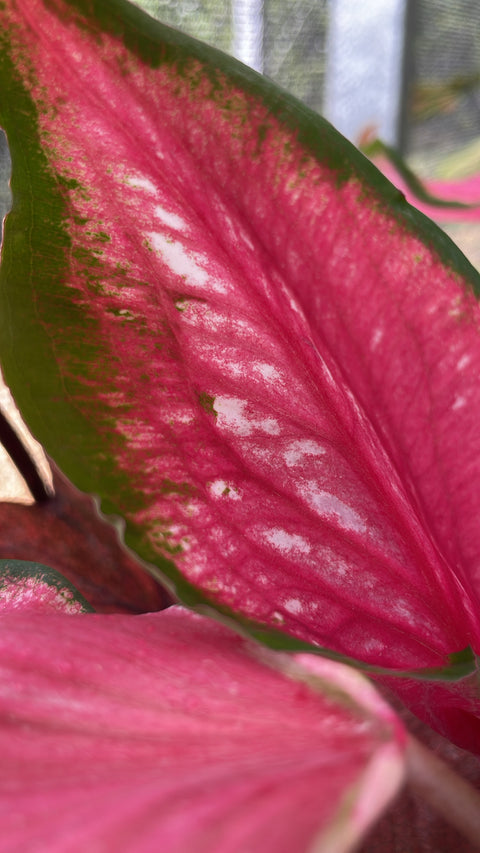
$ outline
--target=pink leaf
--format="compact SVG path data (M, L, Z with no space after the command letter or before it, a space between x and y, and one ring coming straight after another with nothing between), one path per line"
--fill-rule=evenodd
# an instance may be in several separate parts
M283 659L270 652L259 661L257 649L217 624L176 607L158 614L134 617L114 616L3 616L0 636L2 773L0 777L0 807L3 849L63 851L114 850L120 853L164 850L173 853L241 853L289 853L311 849L325 853L350 851L395 793L403 776L404 733L396 718L363 677L342 665L310 658L287 662L290 678L281 674Z
M478 843L471 843L446 820L445 808L437 812L414 790L406 785L393 807L380 820L371 831L361 848L360 853L424 853L473 853L478 850ZM392 694L388 694L389 702L401 717L410 735L412 734L478 791L480 792L480 760L475 756L455 746L427 727L400 705Z
M57 611L75 614L93 610L88 603L74 587L67 580L54 570L37 562L1 559L0 564L0 614L10 613L19 611L33 613L49 613Z
M468 646L480 651L480 460L479 309L473 293L479 279L449 241L407 205L387 182L322 120L235 62L157 25L121 2L7 0L0 8L0 107L12 149L14 210L7 224L2 267L6 374L34 431L78 486L102 496L107 509L126 518L126 542L177 582L179 591L189 602L208 600L296 636L371 663L400 670L444 666L447 656ZM472 748L478 747L478 683L471 680L449 687L398 686L412 708Z
M72 583L98 612L141 612L159 610L171 603L168 594L121 545L117 533L110 524L100 518L91 498L79 492L53 467L55 495L47 501L29 506L0 502L0 557L5 558L40 562L58 571Z
M426 194L437 200L437 204L429 203L428 199L421 197L411 189L401 174L389 160L383 156L374 157L375 164L392 183L401 190L409 202L426 215L439 222L473 222L480 221L480 175L473 175L466 178L454 180L428 180L423 183ZM466 207L449 207L447 203L457 203Z

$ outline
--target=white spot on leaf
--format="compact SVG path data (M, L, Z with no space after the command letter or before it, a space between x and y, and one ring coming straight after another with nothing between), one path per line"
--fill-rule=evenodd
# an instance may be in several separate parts
M322 456L325 452L325 448L311 440L305 439L300 439L295 441L291 442L284 454L284 460L288 467L292 467L302 460L306 456Z
M215 409L217 413L217 425L222 429L226 429L239 436L247 436L252 434L256 429L272 435L278 435L280 431L279 423L274 418L255 418L245 413L246 405L245 401L237 398L215 397Z
M157 189L154 183L147 178L139 176L137 177L133 177L127 180L127 182L131 187L136 188L142 189L150 194L155 195L157 194Z
M296 553L307 554L311 551L310 543L301 536L297 534L291 534L280 528L273 528L265 532L265 537L276 549L285 554Z
M471 361L471 356L468 354L464 354L459 360L457 364L457 370L460 371L464 370L470 363Z
M211 483L210 487L210 491L213 496L219 498L221 497L230 499L231 500L239 500L240 496L237 489L230 484L223 480L219 479Z
M272 615L272 621L273 621L278 624L283 624L285 621L284 616L277 611L273 611L275 612Z
M366 524L364 520L354 509L342 501L336 496L318 488L317 484L313 481L309 481L307 485L307 491L304 496L309 505L325 517L333 520L342 528L358 533L364 533L366 530Z
M381 341L384 335L384 330L378 326L373 332L370 345L371 350L375 350L378 345Z
M294 615L298 615L302 613L303 609L303 604L299 599L295 598L287 599L284 605L285 609L290 613Z
M190 285L191 284L203 287L208 280L208 274L206 270L197 263L197 259L186 251L184 245L177 241L170 240L162 233L152 232L147 235L151 242L153 247L162 257L165 262L174 273L178 275L187 277Z
M160 206L156 206L154 209L155 216L163 223L169 227L178 230L186 230L188 227L184 219L172 212L166 210Z
M280 381L281 377L279 373L276 368L272 365L267 363L256 363L254 366L254 370L260 374L266 380L270 382L276 381L276 382Z

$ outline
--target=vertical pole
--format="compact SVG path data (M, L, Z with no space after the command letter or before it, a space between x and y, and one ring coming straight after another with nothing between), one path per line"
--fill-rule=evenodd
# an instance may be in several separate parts
M400 145L403 92L405 76L404 69L408 0L364 0L360 4L349 0L329 0L329 18L327 38L327 58L324 114L345 136L356 142L365 128L372 127L377 135L385 142L396 147Z
M263 39L263 0L232 0L232 10L233 32L232 52L235 57L257 71L263 73L264 62Z

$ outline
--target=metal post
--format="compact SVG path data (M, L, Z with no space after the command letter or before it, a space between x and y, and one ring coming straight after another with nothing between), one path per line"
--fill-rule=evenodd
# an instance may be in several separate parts
M367 127L372 127L380 138L388 144L398 147L400 142L404 73L404 63L408 0L362 0L361 4L352 0L329 0L329 20L327 38L327 60L324 111L326 117L346 136L355 142Z
M263 72L264 63L263 40L263 0L232 0L233 41L232 50L234 56L257 71Z

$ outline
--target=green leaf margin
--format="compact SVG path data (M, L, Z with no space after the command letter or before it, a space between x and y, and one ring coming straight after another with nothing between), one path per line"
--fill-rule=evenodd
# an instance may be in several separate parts
M31 579L35 580L56 590L65 601L66 606L74 601L81 605L83 613L95 613L94 609L73 584L57 571L38 562L7 559L0 559L0 602L2 597L2 590L7 586Z

